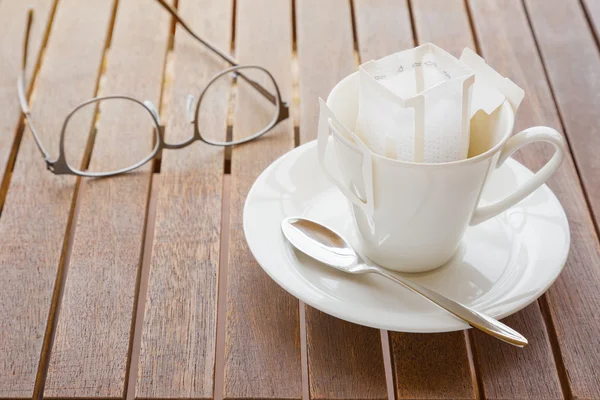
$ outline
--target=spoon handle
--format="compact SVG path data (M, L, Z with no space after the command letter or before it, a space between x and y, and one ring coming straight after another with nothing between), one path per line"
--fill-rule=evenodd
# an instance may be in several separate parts
M527 339L522 335L516 331L499 321L442 295L436 292L426 288L416 283L393 274L377 266L369 265L368 269L393 281L400 284L414 292L421 295L470 325L509 344L519 347L523 347L528 344Z

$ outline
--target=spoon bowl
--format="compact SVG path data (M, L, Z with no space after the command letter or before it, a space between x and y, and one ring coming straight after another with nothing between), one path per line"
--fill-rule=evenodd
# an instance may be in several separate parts
M355 274L367 272L361 272L361 268L355 268L364 262L347 241L337 233L327 227L310 220L302 218L292 217L283 221L281 228L284 235L297 249L308 255L316 260L342 271Z

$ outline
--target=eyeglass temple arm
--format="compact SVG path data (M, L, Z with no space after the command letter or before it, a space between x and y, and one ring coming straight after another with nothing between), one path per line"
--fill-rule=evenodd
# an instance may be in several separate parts
M235 76L239 76L247 82L270 102L275 105L277 101L276 97L266 89L258 83L255 81L247 77L240 72L234 72Z
M27 16L27 22L23 46L22 63L22 67L17 83L17 89L20 106L33 135L37 146L47 163L47 164L51 164L49 153L45 149L41 141L37 131L33 123L29 105L26 94L25 84L24 82L25 78L31 29L33 22L33 9L29 8Z
M215 45L204 39L192 31L188 24L180 17L176 9L164 0L157 0L189 34L199 41L220 57L226 61L232 66L239 66L237 60L217 49ZM258 83L239 72L235 73L246 81L273 104L276 104L277 98Z
M188 24L179 16L176 9L164 0L157 0L175 19L188 33L230 64L232 66L237 66L238 62L233 58L217 49L217 47L208 41L202 38L192 31Z

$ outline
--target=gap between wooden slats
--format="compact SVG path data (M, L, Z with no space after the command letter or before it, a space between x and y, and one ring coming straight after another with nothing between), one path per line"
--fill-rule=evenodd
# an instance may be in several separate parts
M531 396L550 399L560 395L560 386L548 338L539 306L535 303L519 314L505 319L507 324L528 337L531 344L524 349L511 348L479 332L472 332L472 345L476 347L475 360L483 394L487 398L502 396L513 398L519 398ZM458 58L465 47L479 49L471 31L467 9L463 0L452 0L441 3L430 0L422 0L413 3L413 13L416 23L416 29L420 42L434 42ZM499 52L502 46L489 46L486 42L484 48L490 52ZM504 72L512 79L510 69ZM497 68L493 62L489 61L492 67ZM487 58L488 53L482 55Z
M309 396L313 399L387 399L386 379L381 346L381 338L378 330L357 325L337 319L309 306L305 306L306 333L308 364ZM329 0L325 1L305 0L296 0L295 6L300 102L299 143L303 144L315 139L317 135L318 107L318 97L327 98L329 92L338 81L356 70L354 51L351 5L349 1Z
M164 151L161 169L161 187L159 191L147 296L142 332L136 398L212 398L215 364L215 340L217 317L217 281L219 266L219 249L224 166L224 148L200 143L175 151ZM168 87L168 115L165 139L171 143L181 142L193 135L193 127L185 118L186 95L193 93L197 98L210 79L228 65L194 39L183 29L176 27ZM225 51L229 51L232 17L232 1L215 2L211 0L200 2L181 0L177 3L179 12L198 34ZM223 97L204 99L213 103L201 108L200 129L211 136L220 131L221 141L226 139L229 93L223 93ZM212 113L214 118L205 119L206 112Z
M230 215L231 181L231 174L225 174L223 178L222 212L221 229L220 258L219 267L217 309L217 321L215 358L214 391L214 400L223 400L224 382L225 346L227 309L226 305L229 246L229 239L230 233L229 229Z
M439 334L412 334L389 332L390 347L392 354L392 368L394 373L396 397L400 399L433 399L446 398L451 399L463 398L476 399L477 391L472 375L464 332L458 332ZM405 1L396 1L388 0L376 3L363 0L355 0L355 9L357 25L358 48L361 62L382 57L403 50L414 47L413 30L418 30L418 26L412 29L411 12L410 4Z
M62 266L77 182L76 178L55 176L47 171L30 131L26 128L21 142L0 224L0 264L3 276L1 280L4 311L1 324L11 324L0 329L7 334L0 343L3 360L10 360L9 364L3 364L2 379L0 386L0 397L38 397L42 388L63 270ZM90 1L84 6L77 1L63 0L55 15L47 46L38 76L32 110L42 139L52 156L56 156L59 142L57 133L72 105L95 95L101 68L102 57L110 30L112 2ZM82 132L89 132L92 122L89 118L78 126ZM39 7L39 13L35 23L41 24L45 8ZM12 38L20 43L23 33ZM81 140L87 140L86 135L81 135Z
M298 301L273 282L259 267L247 247L242 228L242 214L244 201L248 190L256 178L273 160L293 147L293 126L291 118L280 124L261 139L233 148L231 164L231 205L227 300L224 385L223 397L227 399L252 398L301 399L301 366L299 326ZM238 61L247 64L256 63L266 67L273 73L280 87L284 100L290 101L292 93L291 59L292 55L291 3L275 0L263 0L257 1L237 0L235 45ZM246 107L236 112L233 128L233 137L239 137L255 117ZM237 104L244 104L244 93L238 90Z
M300 75L298 59L297 42L298 33L297 32L298 25L297 10L297 0L291 0L292 12L291 18L292 28L292 90L291 115L293 116L294 132L294 147L298 147L300 144L300 81L299 75ZM306 320L306 307L304 302L299 301L300 346L301 360L301 376L302 400L307 400L310 398L309 377Z
M127 371L141 260L141 255L151 177L149 165L136 172L107 179L83 179L79 203L80 209L52 352L46 382L45 397L99 397L115 398L124 396L127 382ZM164 63L169 35L169 16L156 4L138 0L120 0L118 8L102 94L129 94L142 99L149 99L157 104L160 99ZM107 168L115 161L126 158L131 151L141 155L151 149L151 126L140 120L135 125L148 132L146 137L128 148L119 145L120 129L131 123L133 116L124 115L112 103L102 108L90 167Z

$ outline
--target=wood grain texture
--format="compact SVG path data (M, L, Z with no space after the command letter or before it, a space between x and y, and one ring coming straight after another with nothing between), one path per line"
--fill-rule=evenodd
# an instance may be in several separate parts
M296 399L301 398L301 372L298 301L282 289L263 272L248 249L242 227L243 206L247 193L255 179L270 163L293 147L292 121L288 118L261 139L234 148L232 153L231 190L230 247L228 272L226 337L225 350L224 394L225 399L259 398ZM255 63L268 68L278 82L284 100L290 101L292 84L291 69L292 47L291 2L275 0L237 0L236 52L239 62L247 64ZM244 106L250 93L238 90L233 130L234 139L247 136L247 131L256 121L258 110Z
M0 1L0 210L5 196L5 186L2 181L15 156L11 153L19 124L22 119L21 110L19 104L16 100L16 80L21 70L23 40L27 16L27 8L35 9L35 23L32 28L30 39L29 57L26 74L26 89L30 88L41 50L50 21L55 1L43 0L36 0L29 2L14 0L7 1Z
M48 372L45 391L46 397L91 397L118 398L124 395L137 282L142 248L146 209L151 176L147 165L142 171L105 179L83 179L79 198L80 212L77 217L75 234ZM121 0L118 7L104 83L102 89L103 94L126 94L158 103L163 75L163 66L170 32L168 15L160 6L141 0ZM138 155L148 154L152 146L151 121L140 114L127 114L128 109L111 106L101 107L91 164L91 168L104 169L134 153ZM123 146L119 136L130 129L139 130L140 140L130 146Z
M390 340L397 399L475 399L475 396L468 359L465 336L463 332L427 334L394 333L390 332Z
M524 349L515 349L508 347L484 334L473 332L474 342L477 349L475 360L478 366L479 377L485 397L490 399L503 398L523 399L527 398L550 399L561 397L560 384L549 340L539 306L535 303L520 314L504 319L508 325L525 335L532 344ZM440 2L429 0L421 0L413 3L413 14L415 19L417 34L421 41L429 41L437 44L455 56L459 56L465 47L476 48L470 26L466 6L462 0L455 0ZM493 46L487 45L483 56L487 58L488 52L497 52L501 45ZM510 69L506 73L512 78ZM495 24L491 20L488 25ZM493 68L497 67L490 61Z
M385 376L379 331L346 322L323 313L306 305L306 321L310 398L315 399L387 399ZM305 143L316 138L318 114L318 97L326 99L333 86L343 78L356 70L354 55L351 12L349 3L336 0L319 1L311 0L301 0L296 3L297 48L298 54L300 88L300 142ZM330 39L322 40L325 36Z
M469 22L466 6L464 0L447 0L443 1L433 0L418 0L412 2L412 13L415 25L417 39L420 44L430 42L435 44L456 57L460 57L464 48L468 47L475 50L475 46Z
M304 143L317 138L318 106L318 97L326 99L331 89L343 78L356 70L352 28L352 18L349 3L336 0L298 0L296 4L297 50L299 70L300 110L300 142Z
M71 177L58 177L48 172L30 131L26 127L0 222L0 398L32 398L40 363L40 355L45 362L50 328L55 312L56 288L55 283L60 280L64 236L68 229L76 180ZM94 95L110 20L112 4L104 0L88 1L85 6L77 0L64 0L57 11L42 67L39 73L32 113L43 141L52 155L57 156L60 129L66 115L74 105ZM79 120L81 130L88 132L93 120ZM9 92L16 95L14 81ZM0 7L7 7L9 2L3 1ZM21 34L10 39L20 41ZM18 20L23 20L19 11ZM37 23L42 24L41 15Z
M214 377L217 288L221 215L221 203L224 156L224 148L197 143L184 149L164 152L160 176L162 182L158 196L152 258L143 328L136 398L212 398ZM198 95L211 77L226 67L225 63L180 28L176 28L172 65L171 87L168 93L169 113L165 139L170 143L182 142L193 134L193 128L184 117L186 96L191 93ZM200 36L209 40L221 49L229 49L233 11L231 1L194 0L179 0L179 11ZM211 121L201 126L200 130L220 132L224 141L226 136L229 93L223 92L220 98L213 97L201 110L215 114L213 119L201 118L202 122Z
M465 338L463 332L431 335L405 334L390 332L390 347L392 354L392 369L394 370L396 395L398 399L432 399L445 398L452 399L475 398L475 391L471 376ZM405 2L372 2L357 0L355 3L360 57L363 62L372 59L376 59L414 46L411 27L410 15Z
M353 0L355 21L359 54L361 63L380 58L393 53L414 47L414 40L411 27L410 13L407 0L381 0L377 1L365 0Z
M597 111L600 107L600 53L579 1L575 0L549 0L544 2L534 1L525 1L526 9L529 13L530 21L548 76L569 141L575 162L597 224L600 224L600 158L598 154L600 147L600 117Z
M562 166L550 180L548 184L560 200L567 214L571 231L571 250L564 269L561 275L545 296L550 306L550 312L558 341L566 370L567 394L582 399L600 399L600 389L597 372L600 368L600 338L597 334L599 323L600 295L597 289L600 284L600 249L597 237L572 158L568 153ZM470 5L482 52L487 61L502 74L508 75L525 90L526 96L518 114L515 127L516 131L535 125L546 125L561 129L557 110L523 7L520 2L507 2L500 5L493 1L470 1ZM530 168L537 169L550 158L553 150L541 144L528 146L517 153L517 158ZM571 132L568 128L565 133L571 141Z
M536 302L523 310L502 320L507 325L516 329L528 339L529 345L522 349L509 346L477 330L473 330L472 335L475 345L475 357L480 379L486 399L537 399L541 400L562 399L563 396L548 336L538 302Z
M379 330L360 326L332 317L313 308L306 306L306 318L310 399L387 399L387 393L380 334Z

